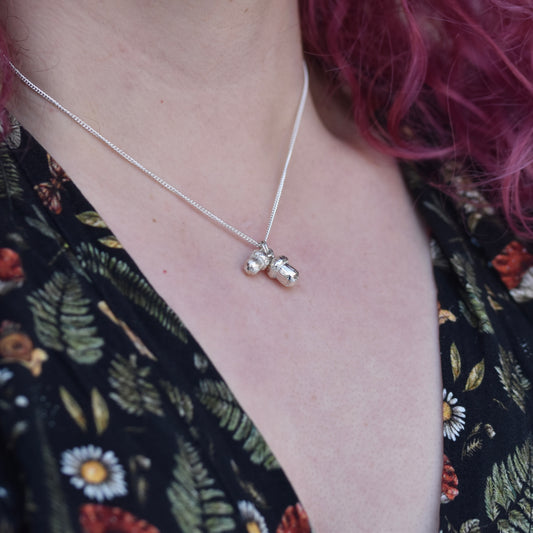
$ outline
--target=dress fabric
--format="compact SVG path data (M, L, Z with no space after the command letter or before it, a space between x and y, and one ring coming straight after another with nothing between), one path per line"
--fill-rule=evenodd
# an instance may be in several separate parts
M127 253L60 167L17 123L0 148L0 533L118 533L311 533L308 518L272 452L197 342L143 276ZM529 532L533 530L532 404L533 354L533 254L501 224L498 217L473 188L466 172L450 161L401 166L416 205L431 230L435 280L438 288L443 387L443 435L444 447L440 531L454 533L503 531ZM425 183L428 179L447 183L457 191L453 201Z

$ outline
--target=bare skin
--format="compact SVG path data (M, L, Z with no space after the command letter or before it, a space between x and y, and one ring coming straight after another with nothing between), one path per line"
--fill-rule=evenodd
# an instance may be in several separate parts
M332 112L320 96L307 105L290 172L270 242L277 254L286 254L301 273L300 285L288 291L262 275L251 280L239 272L250 248L171 196L21 86L10 106L13 112L65 169L110 226L152 284L189 327L272 447L307 511L317 533L342 532L436 532L442 463L441 392L436 300L426 232L415 214L395 162L373 152L346 129L341 113ZM83 2L19 0L8 3L4 21L21 51L15 60L30 78L147 166L230 222L261 240L285 155L303 78L296 3L237 0L232 2L119 0Z

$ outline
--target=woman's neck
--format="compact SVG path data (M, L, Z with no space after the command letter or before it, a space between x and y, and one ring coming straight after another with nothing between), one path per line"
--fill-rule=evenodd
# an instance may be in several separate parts
M201 121L213 124L229 120L249 130L248 134L262 136L274 129L284 131L292 120L302 81L302 59L296 2L265 2L261 0L205 1L96 0L74 3L63 0L18 0L5 7L4 23L15 49L15 62L33 81L79 114L103 128L118 121L123 132L129 115L131 125L147 118L142 110L166 101L172 102L174 111L182 107L184 121ZM247 125L246 118L252 116L254 125ZM34 96L24 95L38 105Z

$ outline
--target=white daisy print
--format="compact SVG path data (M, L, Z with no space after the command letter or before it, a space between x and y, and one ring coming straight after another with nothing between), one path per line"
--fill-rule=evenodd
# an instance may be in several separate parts
M248 501L238 501L238 508L243 522L246 528L247 533L268 533L268 529L263 517L252 503Z
M4 368L0 370L0 386L2 386L6 383L13 377L13 373L9 370Z
M443 432L444 436L454 441L464 427L465 411L464 407L456 405L458 400L453 396L452 392L448 392L445 388L443 391Z
M516 301L520 303L533 299L533 267L527 270L523 276L518 286L510 290L511 294Z
M111 499L117 496L122 496L127 494L124 469L119 463L115 455L112 451L103 452L102 448L93 445L89 445L64 451L61 458L61 472L66 475L71 476L70 481L76 488L81 489L88 498L96 499L100 502Z

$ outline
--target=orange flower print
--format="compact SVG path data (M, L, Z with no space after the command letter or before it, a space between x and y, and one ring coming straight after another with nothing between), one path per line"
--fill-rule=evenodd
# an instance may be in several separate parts
M511 241L492 261L492 265L498 272L503 282L509 290L513 289L519 286L525 273L533 264L533 257L522 244L516 241Z
M0 325L0 361L12 363L18 363L28 368L33 375L37 376L41 374L43 362L48 359L47 353L41 349L35 348L31 339L26 333L20 331L19 325L9 321L3 321Z
M122 509L99 504L84 504L79 511L79 518L83 533L160 533L159 529L145 521Z
M441 503L445 504L455 499L455 497L459 494L458 487L458 478L453 467L450 462L447 456L443 454L443 467L441 487Z
M303 507L299 502L296 505L288 507L285 511L280 524L276 529L276 533L311 533L311 529L308 517Z
M61 191L64 183L70 180L60 165L48 154L47 155L49 170L51 174L51 178L49 182L44 182L40 183L34 187L42 203L54 214L60 214L62 210L61 199Z
M22 286L24 279L24 273L19 254L10 248L0 248L0 295L4 294L13 289Z
M438 321L439 325L442 325L449 321L452 322L456 322L457 318L451 311L447 310L441 308L441 305L439 301L438 304Z

